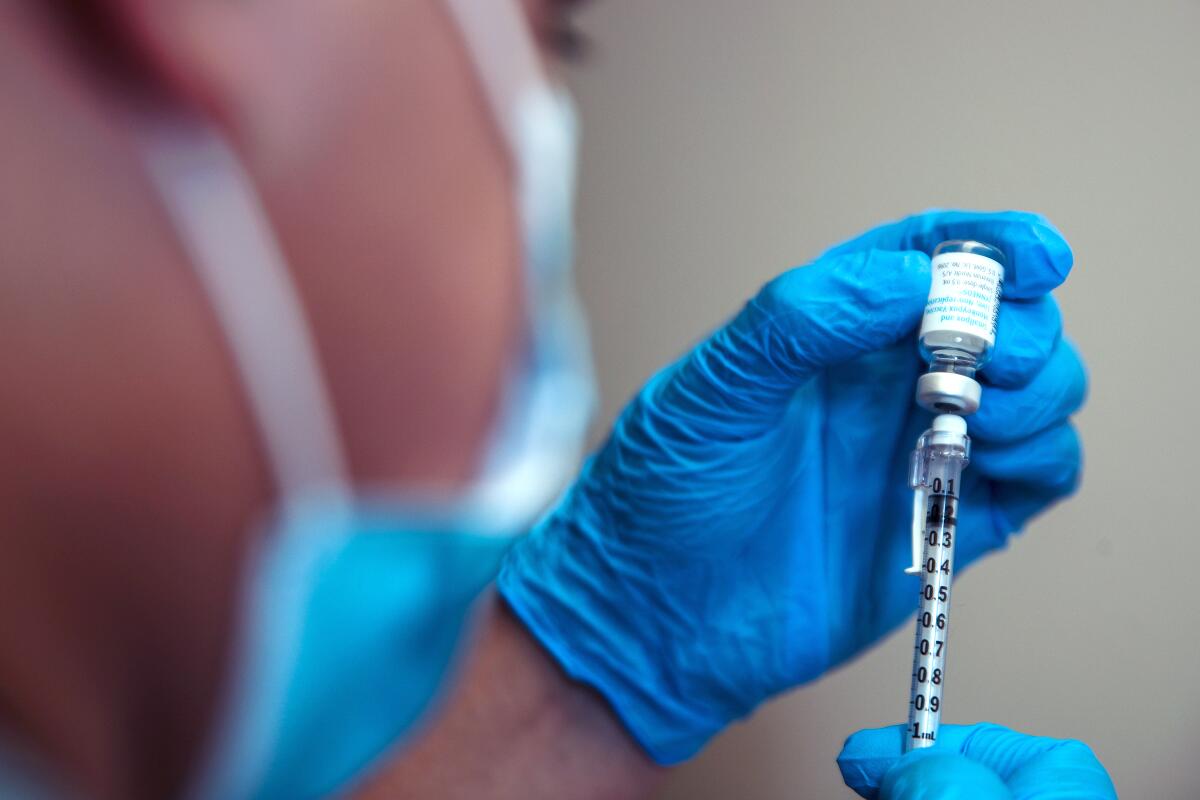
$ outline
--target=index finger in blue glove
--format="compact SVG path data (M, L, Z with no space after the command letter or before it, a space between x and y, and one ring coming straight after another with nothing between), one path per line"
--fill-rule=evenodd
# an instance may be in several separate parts
M873 229L827 252L826 256L871 249L932 251L942 241L957 239L974 239L1000 248L1008 258L1004 289L1005 296L1012 299L1031 299L1047 293L1065 280L1073 264L1073 255L1065 239L1046 218L1038 214L1020 211L983 212L933 209Z
M870 250L829 257L782 274L763 288L733 321L721 329L679 364L673 391L690 391L689 404L721 405L720 411L752 412L775 411L789 403L796 389L821 370L893 344L912 333L920 318L930 282L929 259L924 253Z
M1025 735L988 722L970 726L942 725L936 747L903 755L903 744L907 726L901 725L857 732L848 738L837 761L846 784L864 797L903 800L1006 796L986 794L995 791L994 782L979 778L978 771L949 761L926 761L939 754L964 759L983 767L1000 780L1012 797L1030 800L1071 797L1115 800L1116 794L1108 774L1092 752L1083 742ZM959 786L945 788L945 792L977 788L965 794L923 792L933 786L935 770L958 778Z

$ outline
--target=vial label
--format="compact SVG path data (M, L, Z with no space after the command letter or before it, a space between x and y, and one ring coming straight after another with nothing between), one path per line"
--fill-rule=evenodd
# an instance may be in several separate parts
M957 252L939 254L932 259L932 283L920 330L922 340L928 333L939 332L973 335L984 339L989 346L994 346L996 326L1004 273L1003 267L995 260L979 254Z

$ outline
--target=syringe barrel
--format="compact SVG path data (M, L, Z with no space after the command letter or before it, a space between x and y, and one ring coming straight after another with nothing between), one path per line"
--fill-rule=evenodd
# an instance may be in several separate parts
M950 597L956 541L961 474L967 459L967 447L955 444L926 444L921 454L926 464L922 485L916 490L924 493L922 529L923 539L919 574L921 578L920 602L916 622L908 731L906 738L906 749L913 749L933 746L938 735L946 674L946 650L949 628Z

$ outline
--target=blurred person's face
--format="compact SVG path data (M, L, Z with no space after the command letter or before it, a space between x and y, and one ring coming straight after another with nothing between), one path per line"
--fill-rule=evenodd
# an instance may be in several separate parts
M440 0L358 0L352 3L270 0L244 4L177 0L143 16L174 30L161 38L163 48L189 57L162 56L167 75L177 68L179 92L226 122L256 178L308 302L353 463L361 480L457 481L465 477L490 423L505 364L520 339L521 261L510 156L497 133L463 44ZM552 27L556 2L529 0L524 4L536 30Z
M205 298L141 169L121 99L136 95L163 110L198 112L220 126L252 177L294 274L313 328L356 481L458 485L470 476L493 420L507 362L519 348L523 332L521 257L510 156L497 133L462 42L439 0L256 0L235 4L220 0L26 0L0 6L0 102L17 108L0 137L5 160L0 237L7 292L37 314L4 314L9 372L23 387L4 411L21 426L29 454L0 497L8 560L0 624L0 679L6 720L79 771L121 769L118 758L143 759L162 774L146 785L176 787L200 747L227 668L239 576L251 521L273 500L258 441ZM135 68L108 82L95 81L96 63L80 57L81 36L100 49L136 51ZM44 12L56 4L70 20L84 7L111 21L109 36L84 25L68 36ZM553 20L552 0L524 0L538 30ZM22 271L9 250L27 244L43 268ZM112 777L88 776L93 785L129 786ZM136 741L111 742L114 730Z
M100 44L137 52L137 66L120 81L166 87L152 102L197 111L219 123L252 174L298 282L314 327L356 477L365 480L409 480L437 484L463 481L491 420L503 371L521 336L521 264L510 157L494 126L466 50L440 0L325 2L314 0L265 0L233 4L211 0L91 0L82 4L116 20L117 38ZM564 0L520 0L543 47L555 39ZM556 56L546 48L550 68Z

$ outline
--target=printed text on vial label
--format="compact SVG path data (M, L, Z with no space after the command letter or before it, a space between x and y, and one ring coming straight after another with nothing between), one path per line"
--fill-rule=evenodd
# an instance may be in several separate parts
M955 253L939 255L932 261L933 281L921 328L922 335L935 330L946 330L976 335L994 344L996 320L1003 277L1003 268L993 260L970 254Z

